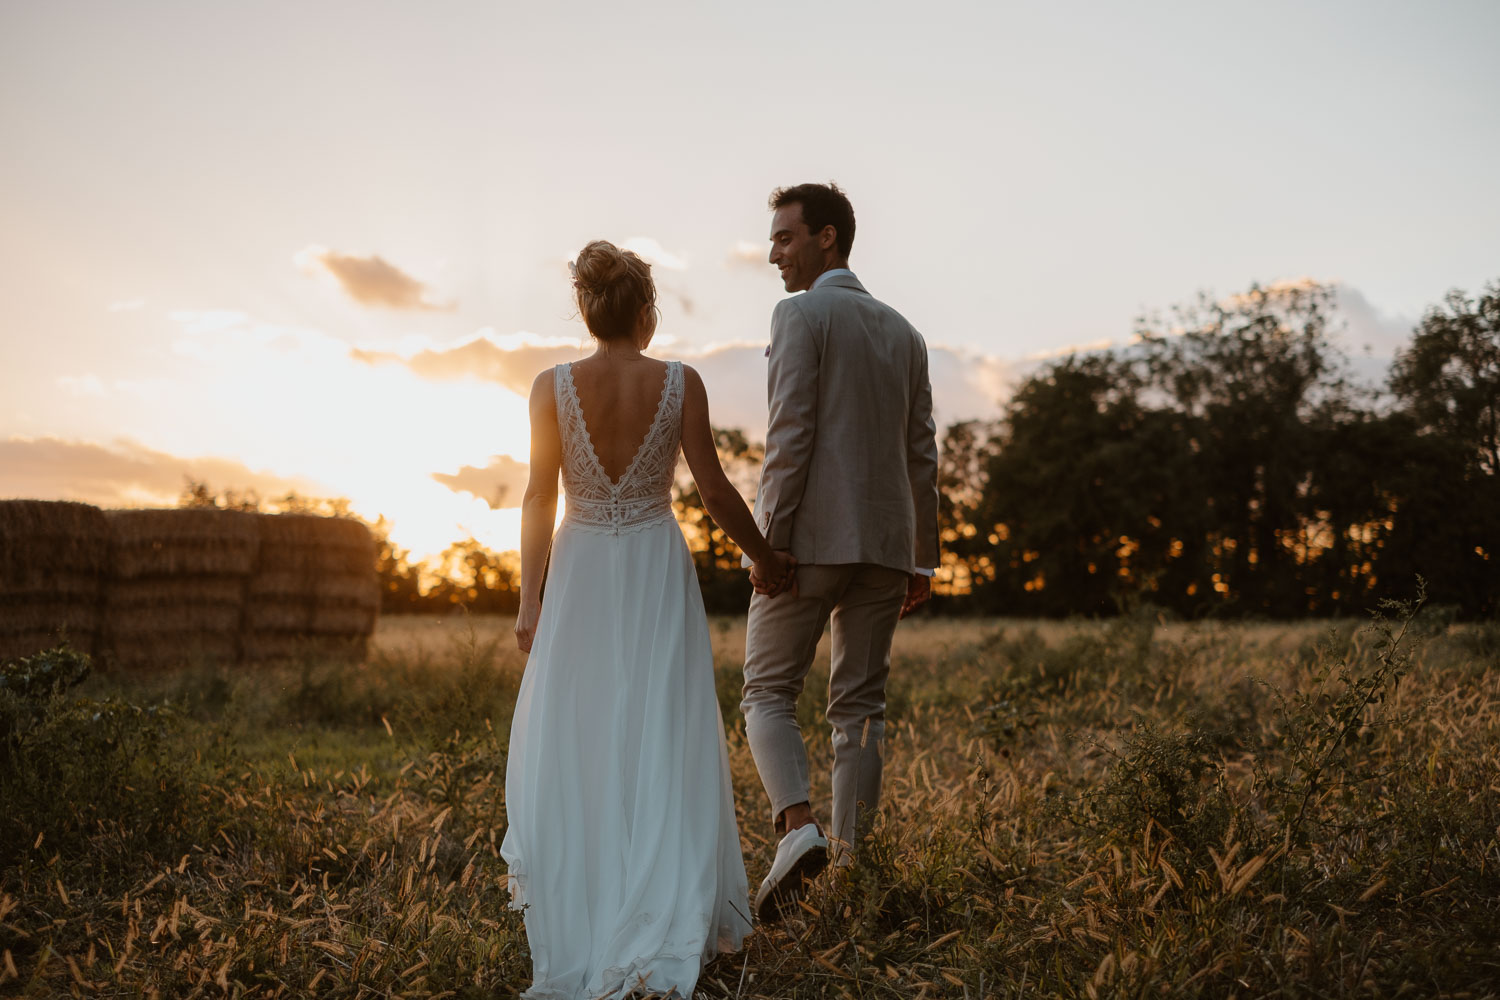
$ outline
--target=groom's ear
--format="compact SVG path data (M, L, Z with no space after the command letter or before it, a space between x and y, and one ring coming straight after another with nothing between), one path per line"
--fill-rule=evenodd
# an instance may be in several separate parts
M835 245L837 241L837 230L831 223L823 227L818 234L818 243L821 249L827 250Z

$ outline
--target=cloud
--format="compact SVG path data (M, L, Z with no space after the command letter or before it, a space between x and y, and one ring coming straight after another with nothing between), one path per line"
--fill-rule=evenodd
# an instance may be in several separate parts
M494 510L518 507L529 476L529 466L508 456L501 455L493 457L486 467L463 466L456 474L434 473L432 478L455 492L467 493L484 501Z
M1032 368L1028 364L981 353L970 349L929 345L929 374L933 389L934 412L940 435L945 427L961 421L978 419L987 420L998 418L1002 404L1012 395L1017 384Z
M1026 356L1025 362L1040 362L1067 357L1073 355L1084 355L1107 351L1123 346L1129 346L1114 338L1102 338L1088 343L1066 345L1032 353Z
M1357 289L1341 283L1335 285L1335 304L1338 316L1345 323L1338 336L1349 351L1389 359L1408 345L1418 324L1416 320L1380 310Z
M677 271L685 270L688 266L685 259L664 249L658 241L650 237L631 237L620 246L624 249L635 253L654 267Z
M73 395L83 397L89 396L101 397L106 394L105 382L98 376L91 373L78 376L62 376L57 379L57 386Z
M208 310L174 310L169 313L169 318L180 326L184 333L192 335L216 334L248 326L248 317L243 313L231 310L212 309Z
M500 337L488 331L451 349L428 346L407 355L355 349L351 356L368 364L399 364L425 378L441 380L472 378L497 382L519 395L527 395L537 374L556 364L581 359L587 348L580 343L525 334ZM690 351L660 342L661 355L684 361L698 370L708 390L712 420L717 426L743 428L754 437L763 434L766 420L765 343L739 342ZM930 345L929 360L936 416L940 426L963 420L993 418L1022 369L1014 362L964 349Z
M377 255L362 257L343 253L318 246L310 246L297 253L294 258L299 267L310 273L322 273L328 275L355 301L364 306L402 310L451 310L454 305L435 302L430 297L427 286Z
M438 380L472 378L495 382L522 396L529 395L531 384L538 373L559 363L577 360L586 354L583 342L539 337L522 333L499 338L486 331L464 343L445 349L427 347L408 355L359 349L349 352L355 360L373 365L399 364L426 378Z
M1352 354L1363 354L1378 358L1391 358L1410 341L1416 320L1380 310L1358 289L1338 280L1321 281L1310 277L1273 281L1261 289L1261 293L1273 303L1320 289L1331 289L1332 305L1328 332L1338 346ZM1229 307L1254 304L1250 296L1243 293L1226 298L1223 303Z
M763 265L766 273L774 273L767 262L769 250L759 244L746 241L738 241L727 251L726 262L728 266L738 268L752 268L761 269Z
M109 446L49 437L37 438L12 437L0 441L0 496L75 500L107 507L175 504L189 478L217 488L252 489L264 496L276 496L295 491L304 495L321 495L319 487L310 481L257 472L238 462L214 458L190 459L155 451L128 441L118 441Z

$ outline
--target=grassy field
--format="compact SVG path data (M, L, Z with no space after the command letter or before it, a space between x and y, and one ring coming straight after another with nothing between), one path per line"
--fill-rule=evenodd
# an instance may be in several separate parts
M1161 624L1148 613L1104 623L917 620L899 630L890 691L886 797L858 866L817 885L799 915L707 966L699 996L777 998L1500 996L1500 629L1395 615L1387 624ZM49 698L38 666L0 692L0 993L23 996L512 997L530 982L524 932L504 890L502 789L509 716L522 665L504 619L385 619L368 663L240 674L212 667L141 678L97 676ZM775 846L737 707L743 621L711 623L748 871L758 881ZM814 761L814 801L827 815L826 644L801 707Z

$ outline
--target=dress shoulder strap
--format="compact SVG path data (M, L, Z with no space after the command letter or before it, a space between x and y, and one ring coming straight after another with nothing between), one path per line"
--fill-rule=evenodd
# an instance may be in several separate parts
M674 416L680 417L681 408L685 397L685 386L684 363L680 361L668 361L668 383L667 387L669 399L672 404L672 411Z
M565 425L572 411L574 394L572 388L571 369L569 364L563 363L553 366L553 376L554 400L559 426Z

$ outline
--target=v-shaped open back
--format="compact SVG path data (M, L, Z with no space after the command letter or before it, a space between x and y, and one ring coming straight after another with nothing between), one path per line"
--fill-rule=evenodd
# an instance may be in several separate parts
M599 471L613 487L622 483L635 467L645 447L664 415L664 406L669 391L672 375L670 362L665 366L661 387L654 410L642 436L625 467L618 476L611 476L599 455L593 432L589 428L590 422L583 408L572 373L572 364L568 363L567 387L572 392L572 402L577 408L582 421L581 429L588 446L588 452L593 458Z
M562 471L567 503L566 521L589 528L617 533L671 518L670 492L680 446L683 381L681 362L668 362L661 392L653 418L631 460L618 479L611 479L597 455L573 380L571 364L560 364L554 370L554 387L563 455Z

